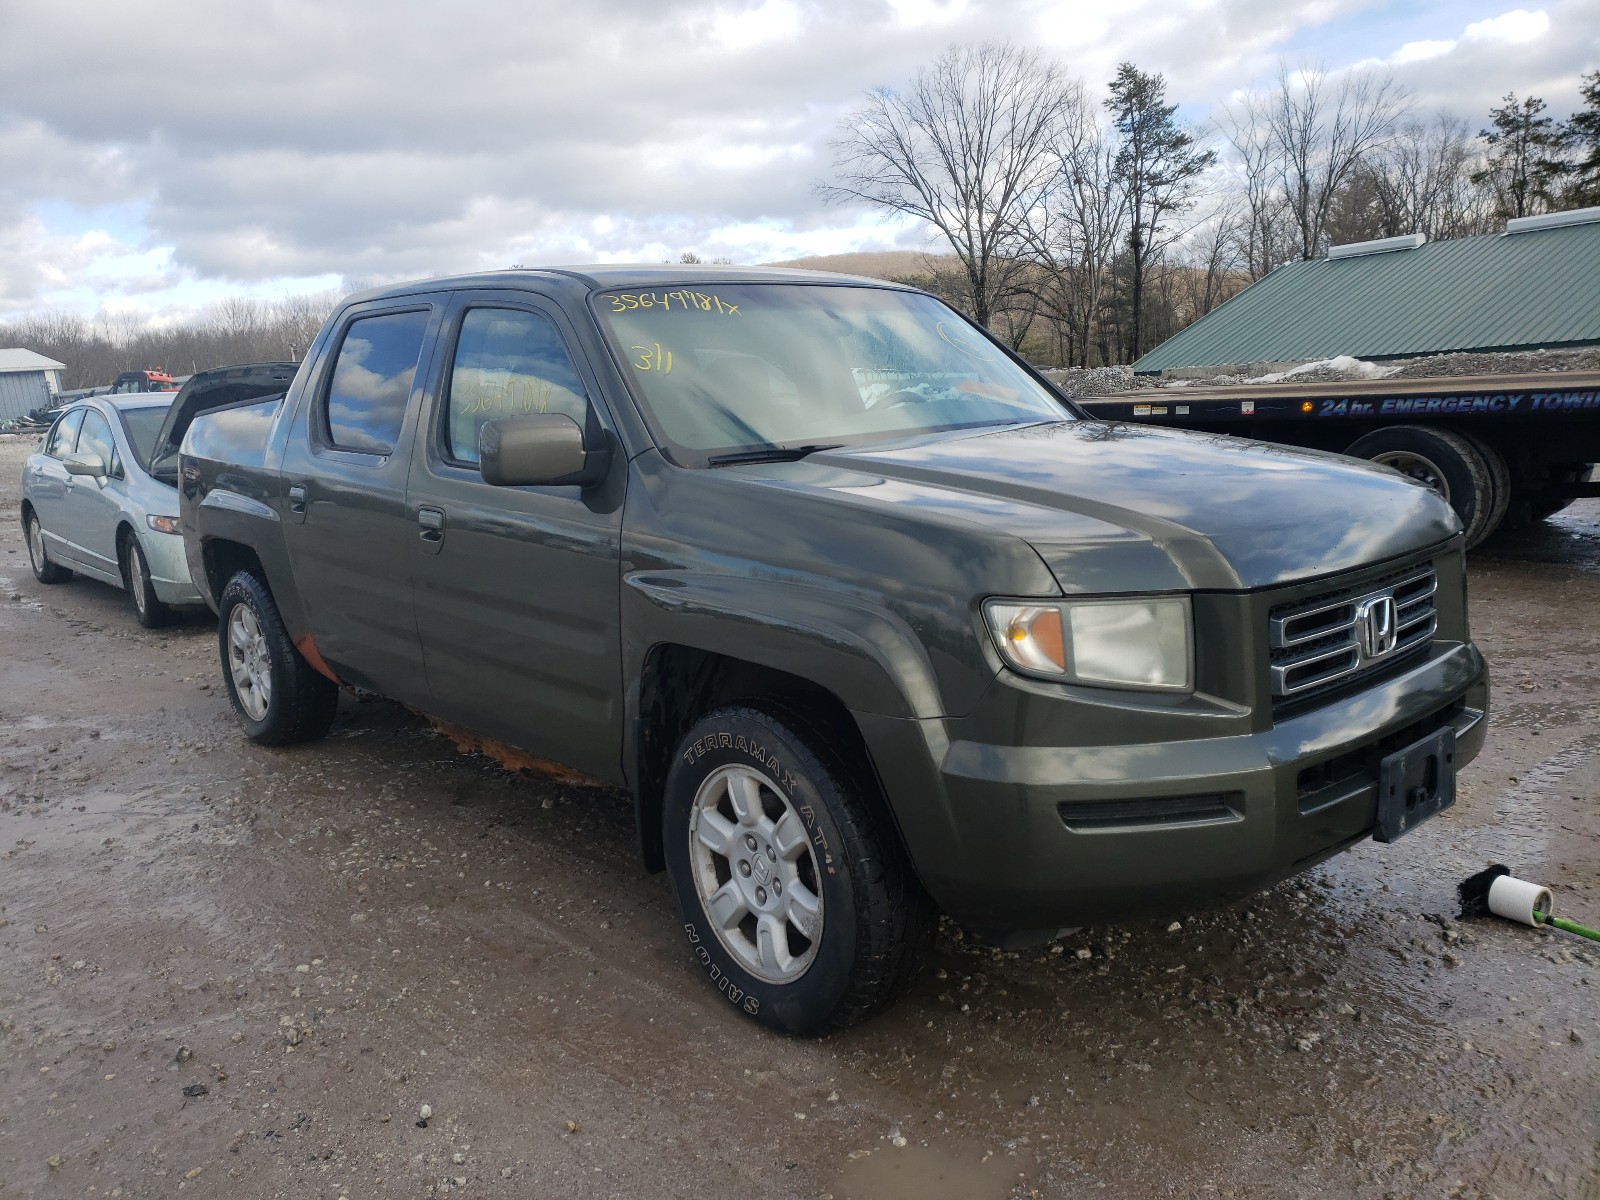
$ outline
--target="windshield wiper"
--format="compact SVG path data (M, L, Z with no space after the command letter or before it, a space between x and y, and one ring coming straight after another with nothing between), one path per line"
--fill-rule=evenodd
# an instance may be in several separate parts
M748 463L783 462L796 461L814 453L840 447L842 443L827 444L811 444L791 447L775 446L752 450L712 455L707 458L708 465L715 466Z

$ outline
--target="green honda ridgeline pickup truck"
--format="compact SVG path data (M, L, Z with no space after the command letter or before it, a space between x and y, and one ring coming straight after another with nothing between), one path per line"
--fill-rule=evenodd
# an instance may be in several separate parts
M974 932L1013 946L1098 915L1175 910L1250 893L1370 836L1389 841L1453 800L1455 773L1482 745L1488 692L1485 664L1469 638L1460 525L1439 496L1391 471L1328 454L1087 418L1000 344L928 294L876 281L790 270L613 267L511 271L414 283L352 297L328 320L285 396L199 415L182 445L182 521L191 571L218 611L224 680L248 736L270 745L318 738L330 728L341 683L382 694L482 739L631 791L645 867L670 872L691 953L730 1004L788 1033L838 1029L884 1006L908 984L942 910Z

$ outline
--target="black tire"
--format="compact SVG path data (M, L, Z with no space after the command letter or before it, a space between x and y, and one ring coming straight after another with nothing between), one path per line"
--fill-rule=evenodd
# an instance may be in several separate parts
M1530 521L1535 522L1546 520L1569 507L1577 498L1569 496L1553 495L1543 491L1530 491L1523 496L1528 505ZM1578 463L1550 467L1550 476L1562 484L1588 483L1594 476L1594 465Z
M1411 477L1432 487L1452 505L1462 522L1467 548L1475 546L1488 534L1496 502L1490 469L1472 442L1454 431L1424 426L1404 425L1375 430L1359 438L1346 449L1345 454L1391 465Z
M51 561L42 537L42 526L36 512L31 507L25 512L24 523L25 540L27 544L31 568L35 577L41 584L52 585L66 582L72 579L73 572Z
M1490 484L1491 504L1486 526L1479 540L1484 540L1493 535L1501 526L1505 519L1513 498L1513 487L1511 473L1504 455L1493 445L1480 436L1462 432L1461 437L1468 441L1477 452L1484 463L1489 476Z
M123 536L121 548L121 572L133 602L137 619L144 628L158 628L168 624L173 618L173 610L158 598L151 582L147 560L135 534L128 532Z
M316 671L293 645L266 584L250 571L239 571L227 583L219 602L219 645L223 677L235 712L250 739L262 745L286 745L320 739L330 730L336 712L339 686ZM230 638L236 609L248 610L241 620L252 619L260 635L259 674L270 681L264 698L252 685L243 698L230 657Z
M783 1034L810 1035L841 1029L861 1021L899 997L920 969L936 927L936 915L877 805L877 784L863 755L840 750L851 741L799 712L777 707L770 713L743 706L716 710L690 729L677 749L666 783L663 810L665 859L694 956L723 996L740 1010ZM717 857L691 840L691 821L702 787L714 789L725 769L759 772L779 789L760 789L768 815L790 806L805 837L798 859L808 859L820 906L820 931L813 944L801 937L810 961L795 978L776 981L760 977L725 943L708 913L696 875ZM793 952L796 942L786 932L786 948Z

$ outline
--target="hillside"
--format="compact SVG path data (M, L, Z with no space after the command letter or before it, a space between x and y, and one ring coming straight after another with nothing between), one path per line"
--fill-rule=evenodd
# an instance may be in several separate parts
M880 252L861 252L807 257L765 264L771 266L835 272L881 279L905 279L925 276L936 270L948 271L958 269L959 265L955 256L947 254L937 255L919 251L884 251Z

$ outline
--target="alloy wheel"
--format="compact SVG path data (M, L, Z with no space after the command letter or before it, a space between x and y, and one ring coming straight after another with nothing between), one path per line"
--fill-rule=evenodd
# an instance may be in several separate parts
M42 536L42 527L37 514L32 514L29 518L27 526L27 542L31 565L36 575L40 573L48 561L46 557Z
M792 801L770 778L749 766L729 764L706 777L694 797L689 830L691 866L700 901L720 942L751 974L771 983L791 983L805 973L816 957L823 930L823 912L817 862L806 827Z
M146 589L147 585L143 555L135 544L130 543L128 563L129 583L135 606L141 616L146 614Z
M256 614L247 603L238 603L231 610L228 623L228 664L235 691L242 709L252 721L265 720L271 701L272 685L270 650Z

